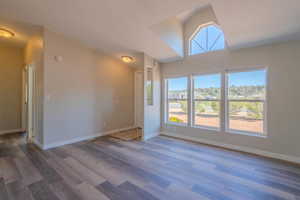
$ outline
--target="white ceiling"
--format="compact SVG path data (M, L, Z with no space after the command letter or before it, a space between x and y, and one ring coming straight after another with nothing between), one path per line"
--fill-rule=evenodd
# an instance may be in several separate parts
M238 48L266 44L283 40L300 39L300 25L299 21L300 17L300 0L212 0L212 5L216 16L225 34L228 45L232 48Z
M176 0L178 1L170 0L110 0L45 0L40 1L32 0L21 1L19 0L1 0L0 5L0 11L1 15L26 22L44 26L50 30L79 40L94 48L99 49L108 53L117 54L140 52L144 52L158 59L163 59L176 56L176 53L155 34L149 28L151 25L156 24L163 20L200 4L202 0Z
M0 5L0 15L12 19L45 27L50 30L81 41L87 45L118 57L129 54L135 56L140 55L140 52L144 52L161 61L170 59L179 55L174 50L156 34L151 29L151 27L164 21L169 18L180 15L183 22L199 8L211 3L219 22L225 33L229 47L237 47L248 46L290 38L292 39L298 37L300 32L300 23L296 20L300 19L300 0L84 0L28 0L24 1L16 0L1 0Z

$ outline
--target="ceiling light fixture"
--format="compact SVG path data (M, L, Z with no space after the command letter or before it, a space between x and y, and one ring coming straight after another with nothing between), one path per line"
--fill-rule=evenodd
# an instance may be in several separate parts
M0 28L0 37L10 38L14 36L15 34L12 32L6 29Z
M127 56L122 56L121 58L123 62L128 63L132 63L134 61L133 57Z

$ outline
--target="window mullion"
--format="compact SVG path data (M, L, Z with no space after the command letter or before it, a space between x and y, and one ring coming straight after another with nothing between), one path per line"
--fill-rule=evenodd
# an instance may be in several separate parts
M222 73L222 77L221 92L221 117L220 115L221 121L221 131L224 132L228 129L228 119L229 115L228 110L228 82L227 73Z
M194 122L194 101L193 103L194 94L193 77L194 76L189 76L188 79L188 126L192 126Z

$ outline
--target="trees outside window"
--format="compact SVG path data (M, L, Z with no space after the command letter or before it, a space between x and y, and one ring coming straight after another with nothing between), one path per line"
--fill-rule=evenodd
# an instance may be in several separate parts
M193 126L200 126L219 129L220 127L220 118L221 84L221 74L209 74L211 75L206 75L194 76L193 79Z
M167 93L167 121L171 123L182 124L187 124L188 122L188 78L186 77L182 77L178 78L166 79Z
M181 124L198 128L206 128L225 131L226 132L253 134L262 136L266 136L266 85L267 69L253 69L255 70L227 72L214 74L197 75L186 77L174 78L166 79L166 118L167 123Z

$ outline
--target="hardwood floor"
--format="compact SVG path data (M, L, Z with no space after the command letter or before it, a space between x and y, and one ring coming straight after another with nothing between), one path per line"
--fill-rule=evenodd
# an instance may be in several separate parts
M291 164L251 155L183 141L160 136L145 142L134 141L127 142L107 137L99 138L95 140L68 145L43 152L33 145L26 145L22 136L13 136L0 139L0 200L7 200L139 200L143 199L148 200L183 200L216 199L225 200L234 199L241 200L300 199L300 168Z

